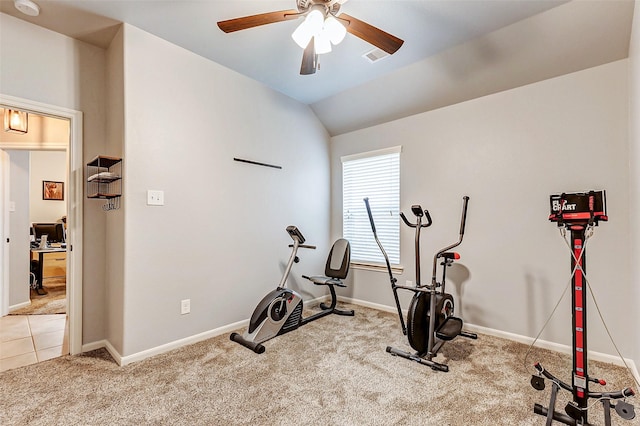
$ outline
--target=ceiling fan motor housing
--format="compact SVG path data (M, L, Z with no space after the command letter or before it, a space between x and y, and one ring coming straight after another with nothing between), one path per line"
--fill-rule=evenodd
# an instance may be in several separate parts
M325 16L332 15L336 16L339 12L341 5L345 0L297 0L297 7L298 11L302 14L309 12L312 8L320 6L324 9L323 14Z

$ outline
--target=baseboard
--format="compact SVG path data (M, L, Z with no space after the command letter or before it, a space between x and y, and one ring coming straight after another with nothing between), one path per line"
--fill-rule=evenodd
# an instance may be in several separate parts
M248 325L250 319L246 319L192 336L171 342L130 355L122 356L111 344L108 340L102 340L82 345L82 352L86 352L102 348L105 348L119 365L123 366L188 345L192 344L228 333ZM323 295L304 302L307 304L324 301L328 297Z
M103 348L105 348L116 362L118 365L122 366L122 357L109 341L105 339L106 340L102 340L82 345L82 353L87 352Z
M362 300L358 299L348 298L349 297L338 296L338 301L342 302L347 303L355 304L361 306L374 309L385 312L392 313L397 313L397 309L392 307Z
M205 340L236 330L247 325L249 320L243 320L238 322L224 326L171 342L146 350L134 354L121 357L121 361L118 363L122 366L173 350L178 348Z
M247 325L249 320L244 320L221 327L178 340L130 355L122 356L107 339L82 345L82 352L86 352L102 348L106 349L114 359L118 365L123 366L157 355L191 344L195 343L230 332Z
M11 313L11 312L28 306L31 305L31 301L29 300L30 301L23 302L15 305L9 306L9 313Z
M115 356L107 346L106 348L118 362L118 364L122 366L173 350L187 345L192 344L228 333L241 328L246 327L249 323L249 319L246 319L192 336L174 341L163 345L139 352L131 355L123 356ZM328 297L323 295L304 302L306 304L324 301Z
M640 375L634 360L624 357L624 361L617 356L593 351L589 351L588 356L590 360L598 361L612 364L623 367L627 367L634 376L637 381L640 382ZM529 345L534 341L534 338L485 327L471 324L465 324L465 329L469 331L506 339ZM338 299L343 302L349 303L383 311L397 314L397 310L393 307L374 303L363 300L339 296ZM572 350L570 346L542 340L536 340L536 347L562 353L571 354ZM407 311L404 311L405 316Z
M83 344L81 349L83 353L103 348L107 347L106 346L107 341L105 340L99 340L101 341L92 342L85 344Z

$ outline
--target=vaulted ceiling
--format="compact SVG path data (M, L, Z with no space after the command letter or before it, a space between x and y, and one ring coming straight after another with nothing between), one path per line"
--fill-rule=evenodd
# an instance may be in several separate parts
M302 50L290 38L301 19L275 23L226 34L219 29L215 22L244 16L296 8L296 0L198 0L128 0L35 0L40 7L40 16L32 17L19 13L12 0L0 0L0 11L55 31L104 48L108 46L120 23L128 23L245 75L310 106L332 136L336 135L617 60L628 57L634 0L424 0L414 1L392 0L350 0L341 5L341 11L405 40L403 46L394 54L373 63L363 57L373 46L351 34L330 53L319 56L320 69L313 75L299 75Z

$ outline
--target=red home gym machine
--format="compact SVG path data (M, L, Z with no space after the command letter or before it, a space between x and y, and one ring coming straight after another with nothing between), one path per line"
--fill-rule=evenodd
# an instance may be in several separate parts
M606 381L588 376L587 337L587 292L585 242L599 222L608 220L606 213L606 199L604 191L591 191L582 193L566 193L550 196L551 213L549 219L557 224L563 234L570 230L572 257L571 261L572 309L573 359L572 384L567 384L550 373L539 363L534 364L537 373L532 376L531 385L537 390L543 390L545 386L545 378L553 382L549 406L545 407L536 403L533 412L546 417L546 426L551 425L554 420L569 425L588 425L587 414L590 399L602 402L604 412L604 425L611 426L611 408L615 409L616 413L626 421L635 418L634 407L623 399L634 395L634 391L629 387L617 392L590 392L589 387L590 382L605 385ZM573 400L565 405L565 413L556 411L555 406L558 392L561 388L573 393Z

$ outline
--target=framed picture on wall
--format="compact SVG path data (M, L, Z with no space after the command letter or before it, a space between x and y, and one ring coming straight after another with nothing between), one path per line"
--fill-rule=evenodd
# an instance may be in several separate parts
M43 181L43 200L64 200L64 182L48 181Z

